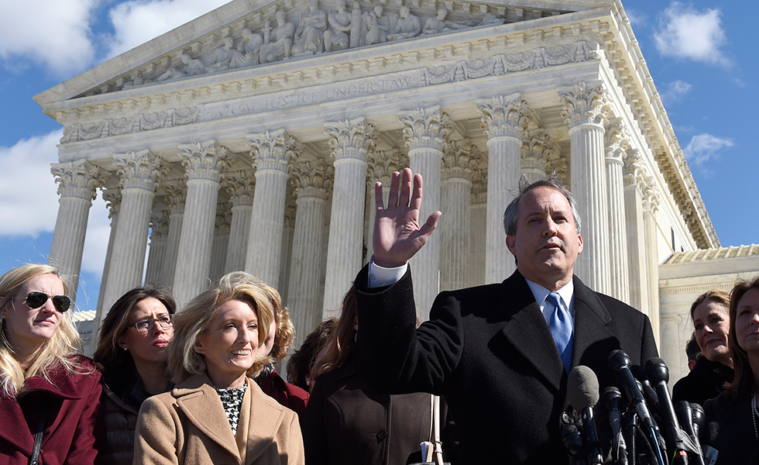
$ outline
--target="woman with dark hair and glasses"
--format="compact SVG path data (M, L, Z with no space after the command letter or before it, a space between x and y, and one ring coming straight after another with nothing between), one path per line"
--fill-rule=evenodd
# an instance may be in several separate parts
M167 347L173 336L173 316L175 312L175 301L168 290L150 287L140 287L127 292L112 306L102 325L94 359L103 369L103 393L101 398L105 421L106 442L98 458L98 463L119 465L132 463L134 454L134 434L139 410L144 400L153 395L165 392L171 387L170 376L167 367Z
M53 463L93 463L100 447L99 435L102 429L99 424L101 386L99 373L90 359L76 354L82 347L71 317L73 304L67 295L68 290L57 269L50 266L29 264L8 271L0 279L0 455L3 464Z

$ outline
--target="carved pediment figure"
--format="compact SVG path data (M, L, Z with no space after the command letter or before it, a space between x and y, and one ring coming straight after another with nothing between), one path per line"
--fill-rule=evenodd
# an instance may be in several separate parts
M215 50L209 61L209 65L205 68L206 72L211 73L229 69L231 61L235 52L233 48L234 44L234 39L228 36L224 38L224 44Z
M263 38L260 34L254 33L249 28L243 28L241 31L241 39L236 50L234 51L229 67L231 69L241 68L259 64L259 52L263 42Z
M267 24L264 30L264 43L261 48L260 55L260 61L262 64L276 61L280 59L289 58L291 55L293 35L295 31L295 25L285 21L285 14L284 10L276 10L275 17L278 25L273 29Z
M179 78L186 76L192 76L204 73L206 66L201 60L192 58L188 53L181 53L180 58L181 66L172 67L156 78L154 82L159 82Z
M392 33L388 35L388 41L400 40L418 36L422 32L422 28L420 19L411 13L409 8L405 6L400 8L400 16L392 29Z
M486 13L480 25L484 26L491 25L499 25L504 23L505 19L497 16L491 13Z
M347 12L345 8L345 0L338 0L335 12L331 12L328 16L328 20L330 28L324 34L324 47L327 52L347 49L350 43L348 33L351 29L351 21L352 17L351 13Z
M371 45L379 43L383 43L387 41L387 35L390 29L389 17L383 15L384 11L382 5L374 6L374 11L364 13L363 18L365 26L367 31L365 36L364 45Z
M366 30L361 11L359 1L353 1L353 8L351 12L350 48L357 48L364 45L364 38L366 34Z
M327 14L322 10L318 9L318 0L309 0L309 11L302 16L298 27L295 33L295 42L292 49L292 54L298 54L303 52L310 51L317 54L322 52L322 40L327 24Z

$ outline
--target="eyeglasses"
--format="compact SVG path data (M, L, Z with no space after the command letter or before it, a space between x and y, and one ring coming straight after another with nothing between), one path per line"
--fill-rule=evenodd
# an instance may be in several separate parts
M156 323L160 326L163 331L173 328L173 315L169 314L170 315L164 315L157 318L147 318L137 321L129 326L132 327L137 331L143 333L151 332L154 328Z
M70 298L64 295L50 296L48 294L41 292L31 292L26 296L25 303L29 309L36 309L41 307L46 303L48 299L52 299L53 304L56 310L62 313L68 311L72 302Z

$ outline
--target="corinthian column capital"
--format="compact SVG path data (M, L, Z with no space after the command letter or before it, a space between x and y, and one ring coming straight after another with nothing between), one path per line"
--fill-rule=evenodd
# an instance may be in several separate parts
M109 173L83 159L77 161L51 164L51 172L55 177L55 182L59 184L57 192L62 197L71 197L78 198L89 201L94 200L96 196L96 189L103 186L110 176Z
M446 145L451 131L449 124L449 116L441 111L439 105L427 108L418 108L414 110L399 113L399 119L403 126L403 132L407 147L411 150L423 148L430 148L442 152Z
M647 185L644 191L643 200L643 204L644 210L650 211L651 213L655 213L659 208L661 201L661 196L658 189L655 184L652 178L647 179Z
M441 179L445 180L457 178L464 179L471 182L474 169L478 167L482 155L476 145L472 143L470 139L465 139L449 143L444 152L442 160L442 168Z
M152 231L150 237L152 242L159 242L168 237L169 219L169 210L159 210L151 213L150 220L150 226Z
M252 206L255 188L255 178L253 169L247 170L240 170L226 175L225 185L226 191L229 195L233 208L239 206Z
M215 182L220 182L221 172L229 166L228 154L228 150L219 144L214 140L210 140L202 143L198 142L189 144L178 145L178 153L182 160L182 165L186 168L185 177L189 180L207 180Z
M113 218L113 217L118 215L119 210L122 198L121 191L119 188L114 189L104 189L101 193L103 199L106 203L106 206L109 210L109 219Z
M179 179L174 181L165 183L163 184L163 188L166 193L166 201L170 208L170 214L183 214L185 206L187 191L186 181L183 179Z
M470 202L474 205L487 203L487 190L488 178L487 180L488 171L487 167L482 168L478 166L473 170L472 177L472 188L470 196Z
M630 144L630 133L624 121L619 117L609 121L604 135L605 141L605 155L607 162L612 161L620 164L624 163L625 155Z
M523 131L534 117L526 102L520 98L522 94L516 93L506 96L495 96L489 99L478 99L476 102L478 109L481 114L481 127L485 132L489 139L504 137L516 138L521 140L521 135Z
M366 162L368 154L376 148L377 140L374 126L366 122L365 118L361 117L351 120L341 120L337 122L329 122L324 124L325 133L329 136L329 146L333 156L336 161L347 159L354 159Z
M215 235L224 235L230 233L230 227L232 216L231 208L228 202L218 202L216 208L215 231Z
M552 138L549 132L543 129L538 129L537 131L523 132L521 152L521 167L523 171L528 170L539 170L545 172L548 164L551 160L559 157L560 151L557 143Z
M602 127L605 126L608 112L608 94L605 86L602 82L598 82L589 84L583 82L571 87L567 87L558 89L559 98L564 107L560 115L565 118L565 123L569 126L570 130L582 125L593 125Z
M334 167L328 164L323 160L299 160L293 164L292 169L294 190L296 198L310 197L314 197L325 200L327 199L332 189L334 172Z
M278 171L286 174L288 171L289 163L300 153L301 149L300 145L294 137L287 134L283 128L277 131L246 135L246 143L251 150L250 155L255 161L254 163L258 171L256 175L263 171Z
M648 171L643 162L642 156L637 149L633 149L626 152L623 159L624 163L623 174L624 184L627 186L637 185L642 192L645 192L648 186L647 180L649 177Z
M121 154L114 155L113 160L120 178L120 186L124 189L142 189L154 193L157 185L168 174L170 167L161 157L153 155L149 150L142 150L137 152L131 151Z
M390 186L391 178L393 172L402 170L404 168L409 166L408 156L404 154L397 148L387 150L373 151L368 155L368 171L367 176L372 186L377 180L385 186Z

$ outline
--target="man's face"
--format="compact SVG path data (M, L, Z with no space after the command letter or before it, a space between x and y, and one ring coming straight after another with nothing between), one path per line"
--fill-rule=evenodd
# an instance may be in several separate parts
M530 191L520 200L516 234L506 238L508 248L518 261L517 268L525 278L542 285L550 290L555 290L567 283L572 277L574 264L583 247L582 237L577 233L569 202L558 190L548 187L539 187Z

